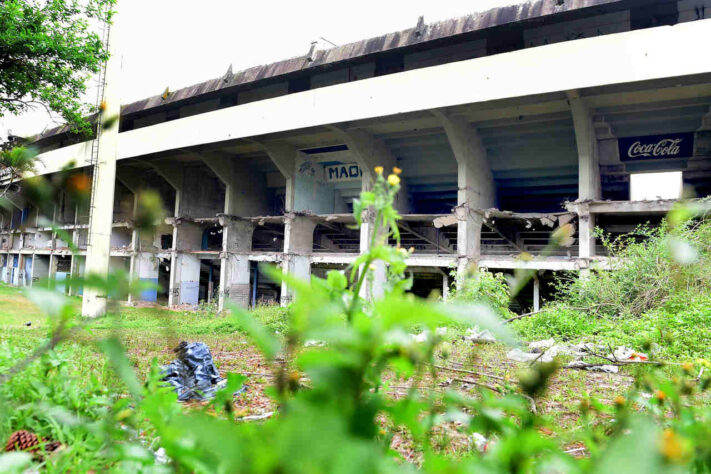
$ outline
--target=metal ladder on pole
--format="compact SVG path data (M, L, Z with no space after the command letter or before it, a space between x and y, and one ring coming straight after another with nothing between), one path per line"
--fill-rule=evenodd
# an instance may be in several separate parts
M101 106L104 99L104 93L106 82L106 61L104 61L100 68L97 79L97 92L95 104L97 112L95 127L95 137L92 142L89 160L87 163L91 177L91 190L89 212L89 225L88 229L91 229L94 212L94 200L96 195L98 179L98 174L96 170L99 158L100 141L103 129L102 122L103 120ZM108 22L103 22L101 34L102 42L106 51L108 51L108 47L109 33L111 26ZM91 232L87 232L87 246L91 244Z

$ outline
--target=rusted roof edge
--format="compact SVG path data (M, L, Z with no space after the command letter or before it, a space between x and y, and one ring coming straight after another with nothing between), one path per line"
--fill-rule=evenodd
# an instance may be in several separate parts
M311 61L305 56L296 57L231 73L231 67L225 75L173 91L165 100L161 94L123 105L120 110L122 116L159 108L178 103L204 95L280 77L297 72L335 64L397 49L454 37L460 35L497 27L608 4L620 3L625 0L539 0L530 2L495 8L486 11L424 25L424 29L416 27L315 52ZM45 131L35 136L34 141L40 140L69 131L65 124Z

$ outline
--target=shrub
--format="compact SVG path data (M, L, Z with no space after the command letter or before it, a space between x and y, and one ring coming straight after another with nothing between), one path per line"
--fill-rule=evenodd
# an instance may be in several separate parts
M472 275L461 276L455 272L454 276L457 282L457 288L453 291L452 298L454 301L483 303L487 305L499 315L506 318L512 316L509 306L511 298L510 288L503 273L493 273L483 269L480 269Z
M675 294L684 291L706 292L711 287L711 222L691 220L674 227L666 220L658 228L640 227L633 233L614 240L597 231L612 259L612 271L604 270L593 271L586 277L559 281L560 300L571 308L606 317L640 316L648 310L659 307Z

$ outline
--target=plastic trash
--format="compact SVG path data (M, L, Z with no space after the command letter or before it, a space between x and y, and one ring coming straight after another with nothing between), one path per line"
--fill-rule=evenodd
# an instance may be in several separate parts
M164 375L163 380L173 386L178 394L178 401L196 400L200 401L213 398L217 390L225 385L226 381L219 374L214 364L210 350L206 344L198 342L188 343L183 340L174 350L179 358L160 368ZM235 393L243 392L244 388Z

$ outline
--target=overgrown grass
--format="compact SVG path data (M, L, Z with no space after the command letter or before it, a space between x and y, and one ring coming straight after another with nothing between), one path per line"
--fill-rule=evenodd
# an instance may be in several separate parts
M657 357L675 360L711 357L711 348L708 344L711 322L711 222L692 221L675 227L666 222L656 229L640 228L634 234L615 241L605 240L607 246L615 259L614 269L594 272L586 278L560 282L558 300L549 304L537 315L514 322L514 326L523 338L531 340L553 337L560 341L594 341L614 346L625 345L641 350L656 352Z

